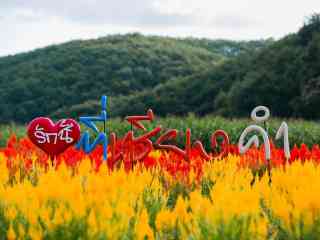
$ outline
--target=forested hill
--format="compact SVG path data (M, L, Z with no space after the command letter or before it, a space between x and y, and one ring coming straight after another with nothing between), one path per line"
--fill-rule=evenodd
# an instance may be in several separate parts
M64 44L51 46L26 53L0 58L0 122L14 121L19 122L28 122L34 117L41 115L55 117L76 116L80 114L92 114L99 111L97 104L101 95L105 94L110 97L111 105L113 100L119 103L120 96L126 96L134 97L142 93L151 93L157 88L169 83L173 84L191 76L205 72L222 64L229 59L250 52L254 52L270 43L270 41L237 42L222 40L213 41L204 39L178 39L162 37L148 37L138 34L130 34L126 35L115 35L93 40L68 42ZM134 105L140 104L139 112L143 111L148 102L141 102ZM118 109L117 114L122 115L126 114L123 109ZM184 86L180 86L179 92L184 92ZM111 109L111 115L115 116L116 112ZM133 103L129 103L128 108Z
M252 109L258 105L267 105L271 110L273 116L306 118L313 119L320 119L320 15L315 14L311 16L295 34L291 34L257 51L240 54L217 66L211 68L207 71L200 72L158 85L150 91L146 90L132 95L118 97L112 101L113 114L120 115L127 113L143 112L147 107L151 106L161 115L170 114L183 114L187 112L194 112L200 115L211 113L232 117L243 116L249 117Z
M99 100L102 93L109 96L109 112L111 116L124 116L128 114L142 114L152 107L157 115L175 114L179 115L191 112L202 115L215 113L226 116L248 116L255 105L267 105L271 110L273 116L320 119L320 91L320 16L316 14L310 17L297 32L289 35L277 41L264 41L238 42L219 40L213 41L205 39L179 39L160 37L148 37L137 34L119 35L85 41L75 41L13 56L0 58L0 100L1 122L15 121L20 122L29 122L34 116L44 115L56 118L65 117L76 117L82 114L93 114L99 112Z

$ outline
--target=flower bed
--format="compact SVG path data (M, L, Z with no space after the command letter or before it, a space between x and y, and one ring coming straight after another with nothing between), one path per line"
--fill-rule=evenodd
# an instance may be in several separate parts
M239 155L236 146L229 146L227 156L211 156L210 160L203 159L196 149L192 149L189 161L174 153L155 150L139 162L132 162L125 154L122 159L113 164L109 163L112 156L110 152L107 164L102 159L102 150L98 148L89 155L71 148L52 162L47 156L37 149L26 138L18 140L12 135L6 147L0 150L0 239L79 239L157 239L317 239L320 231L320 203L319 199L320 187L320 149L316 145L309 149L304 145L292 149L290 159L285 159L283 151L272 145L271 173L267 174L267 163L264 159L264 148L251 148L245 155Z

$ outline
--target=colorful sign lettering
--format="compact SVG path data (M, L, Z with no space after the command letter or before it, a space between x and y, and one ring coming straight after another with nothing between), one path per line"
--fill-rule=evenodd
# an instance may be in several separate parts
M185 147L182 149L174 145L165 143L176 139L178 135L178 130L174 129L170 129L161 134L162 128L160 125L149 131L144 125L142 121L153 121L155 117L153 112L150 108L145 115L131 116L127 116L126 120L131 126L131 130L119 141L115 132L111 132L110 137L110 148L111 156L108 160L108 139L106 131L107 111L106 107L107 103L107 97L102 95L101 104L101 113L97 116L83 116L79 118L79 122L89 129L85 131L80 135L80 128L78 123L71 119L65 119L53 124L51 120L43 117L34 119L28 126L28 135L32 142L53 158L75 143L78 150L82 148L87 155L94 150L101 143L103 150L103 159L108 162L108 167L113 168L122 160L127 167L143 160L154 149L159 149L173 152L181 156L188 162L190 161L192 148L197 150L202 158L209 160L213 157L225 157L228 153L230 142L228 134L222 130L215 131L211 136L211 153L206 152L201 141L198 140L192 143L191 138L191 128L186 129L185 136ZM255 132L259 133L263 140L265 152L265 158L269 162L271 158L271 150L268 131L257 124L264 123L270 118L270 112L268 108L264 106L258 106L251 112L251 117L255 124L251 125L244 129L239 139L238 146L240 154L244 154L252 145L259 146L259 136L255 135L248 137L250 133ZM283 121L275 137L276 140L283 138L284 152L287 159L290 159L290 152L288 132L288 125ZM140 136L134 136L134 129L142 130L144 134ZM98 129L96 122L103 122L103 131ZM91 142L90 130L96 135ZM154 143L150 139L156 136L160 135ZM219 145L218 139L222 140ZM259 111L262 115L258 115Z
M102 144L103 148L103 156L104 160L107 160L107 153L108 141L106 133L106 129L107 113L106 108L107 102L107 98L106 96L102 96L101 103L101 109L102 107L101 114L98 116L88 116L80 117L80 123L82 123L87 127L95 132L95 133L99 135L94 139L93 143L90 143L90 135L89 131L85 131L81 136L80 140L77 144L76 146L78 149L82 148L86 152L84 153L89 153L93 151L96 147L98 144ZM96 126L95 122L103 122L104 127L104 131L99 131L97 126Z
M27 133L31 141L50 156L52 160L67 149L78 141L80 137L80 126L75 120L71 119L65 119L61 120L54 124L51 119L44 117L38 117L28 124Z

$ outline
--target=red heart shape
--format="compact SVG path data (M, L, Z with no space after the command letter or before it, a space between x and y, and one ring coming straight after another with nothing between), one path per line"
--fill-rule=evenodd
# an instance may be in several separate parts
M27 133L30 139L34 144L45 152L52 158L56 157L78 141L80 137L80 126L75 120L71 119L63 119L54 124L51 119L44 117L38 117L31 121L28 126Z

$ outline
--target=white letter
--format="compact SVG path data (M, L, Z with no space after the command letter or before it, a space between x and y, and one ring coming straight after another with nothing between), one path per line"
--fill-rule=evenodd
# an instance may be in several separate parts
M255 131L260 132L262 135L264 143L266 159L269 160L271 159L271 152L269 139L267 134L265 130L261 127L257 125L251 125L244 130L240 137L238 145L240 154L244 154L247 151L252 144L256 144L255 145L257 148L259 145L259 141L257 136L255 135L251 137L248 141L246 145L244 145L244 142L245 138L250 132Z
M286 159L290 159L290 148L289 141L288 126L286 122L282 122L281 126L280 127L277 132L276 136L276 140L279 140L283 135L283 139L284 149Z
M34 132L34 136L38 139L38 143L41 144L45 143L46 141L46 137L44 132L43 131L44 129L39 127L39 125L36 126L36 131Z

